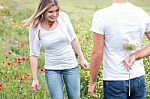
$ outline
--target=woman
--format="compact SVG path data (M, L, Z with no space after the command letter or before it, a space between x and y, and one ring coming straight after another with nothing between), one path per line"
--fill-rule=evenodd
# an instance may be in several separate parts
M29 32L30 53L30 63L33 75L32 90L36 92L39 88L39 82L37 77L37 73L38 59L40 52L40 44L42 45L45 50L45 74L46 80L52 99L64 99L63 90L62 84L63 80L66 87L67 93L69 99L79 99L80 97L80 78L77 61L75 55L74 50L79 57L81 64L84 69L88 69L88 64L83 55L77 38L70 21L68 15L64 12L59 12L59 8L58 1L56 0L40 0L37 8L34 14L28 19L25 22L30 25Z

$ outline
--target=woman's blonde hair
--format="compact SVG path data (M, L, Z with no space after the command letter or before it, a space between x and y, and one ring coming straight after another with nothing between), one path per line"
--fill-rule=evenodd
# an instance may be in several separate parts
M42 17L44 12L49 8L53 6L58 6L58 0L39 0L39 2L38 6L32 16L27 19L23 21L25 25L29 25L34 28L36 28L38 25Z

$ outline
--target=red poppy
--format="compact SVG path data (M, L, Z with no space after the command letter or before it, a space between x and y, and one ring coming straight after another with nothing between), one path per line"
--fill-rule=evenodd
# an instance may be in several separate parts
M17 62L17 58L14 58L14 62Z
M4 65L6 62L4 60L2 64Z
M20 78L20 74L16 74L17 79L19 76Z
M0 80L0 88L3 84Z
M21 64L22 62L23 61L18 61L18 64Z
M27 78L27 76L25 74L23 77L22 75L22 80L26 80Z
M4 57L7 59L8 57L9 56Z
M24 62L26 60L24 56L22 59Z
M44 68L40 68L41 73L42 72L45 72L45 69Z
M28 73L26 73L26 76L30 76L30 74Z
M28 61L30 59L26 57L25 60Z
M9 51L8 54L11 54L13 52Z
M12 62L7 62L7 66L8 64L10 67L11 63Z
M22 42L20 45L21 48L25 46L24 45Z
M7 75L5 75L4 78L6 79L10 76Z

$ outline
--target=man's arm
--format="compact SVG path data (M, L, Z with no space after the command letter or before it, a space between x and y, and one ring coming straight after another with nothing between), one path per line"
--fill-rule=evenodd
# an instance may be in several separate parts
M96 88L96 82L97 76L99 72L100 66L101 60L102 62L103 55L104 41L104 36L100 34L96 33L92 33L94 34L93 37L93 49L91 55L90 64L91 68L90 72L90 76L89 89L88 90L91 96L95 96L95 93L94 95Z
M150 43L149 45L145 47L145 48L141 50L136 53L135 54L135 58L136 60L142 58L147 57L145 56L150 56ZM145 33L145 34L150 41L150 31L148 32Z
M146 57L146 56L150 56L150 43L149 45L135 53L132 54L124 60L125 65L127 69L127 70L131 69L132 66L136 60ZM150 32L146 32L145 34L150 41Z

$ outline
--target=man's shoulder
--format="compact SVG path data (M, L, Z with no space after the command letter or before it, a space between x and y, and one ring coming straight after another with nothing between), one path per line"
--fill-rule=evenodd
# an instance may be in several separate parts
M104 14L109 12L111 10L110 7L105 7L107 8L100 9L95 12L94 15L104 15Z

